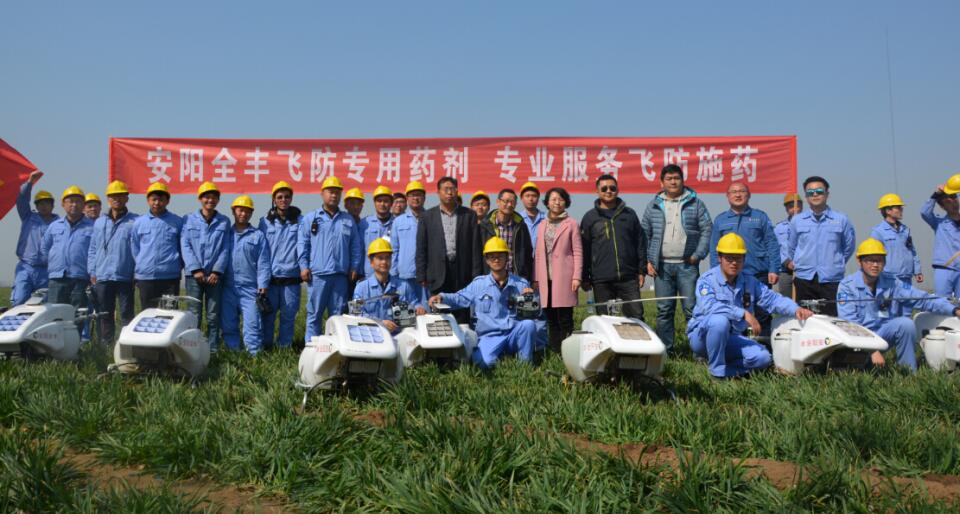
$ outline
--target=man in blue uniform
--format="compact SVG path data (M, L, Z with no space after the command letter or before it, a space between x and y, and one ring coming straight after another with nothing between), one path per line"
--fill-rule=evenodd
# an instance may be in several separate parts
M211 182L204 182L199 187L197 192L200 209L185 216L180 241L180 245L186 278L185 283L186 295L199 299L201 303L190 303L189 307L196 317L199 325L204 309L206 313L207 329L206 336L211 350L215 352L220 338L220 312L223 288L222 277L226 270L229 251L229 237L230 219L216 211L221 194L216 185Z
M366 217L361 225L363 240L363 248L368 248L375 239L382 238L386 241L390 240L395 217L391 214L391 210L394 199L392 191L388 187L380 185L374 190L373 195L375 213ZM370 261L365 262L364 277L370 277L373 272Z
M390 238L391 246L393 250L393 260L391 268L391 274L398 277L402 281L407 282L409 286L421 292L421 302L425 302L428 296L425 288L417 281L416 264L418 223L425 210L424 206L426 190L422 183L418 181L412 181L406 187L405 193L408 207L408 211L400 215L394 220Z
M115 336L115 312L118 301L122 326L126 326L134 317L134 262L130 244L130 237L137 215L128 211L126 205L129 198L129 189L123 181L113 181L107 186L106 194L110 208L106 214L98 218L94 223L87 264L93 286L97 310L105 314L98 319L100 328L100 341L105 344L113 343Z
M139 294L141 308L157 307L159 298L164 295L178 295L182 268L179 242L184 218L167 211L170 196L167 186L162 182L155 182L148 187L147 192L148 213L140 216L136 219L130 237L131 250L135 264L134 277Z
M748 250L745 241L735 233L729 233L718 240L716 248L720 263L698 279L696 286L697 301L687 332L691 348L696 355L706 358L711 376L722 379L737 377L768 366L773 362L769 351L759 343L742 335L749 326L756 335L761 329L754 312L757 305L770 313L795 316L802 321L813 315L811 311L800 307L792 300L778 294L749 274L741 273Z
M301 290L301 281L297 249L297 244L302 216L299 208L292 206L293 189L286 181L279 181L272 188L273 206L266 216L261 218L259 228L265 235L270 248L271 258L271 278L267 295L273 312L261 316L263 328L263 345L266 350L273 346L275 321L279 312L280 324L276 338L277 346L287 348L292 345L295 319L300 306Z
M371 269L364 280L358 282L353 295L353 300L365 300L379 297L389 294L396 294L398 299L414 307L417 315L424 315L426 311L421 304L421 292L419 286L411 289L410 284L390 275L390 269L393 251L389 242L382 238L376 238L370 244L367 251L368 259ZM388 297L364 302L362 309L362 316L381 322L392 334L398 332L399 328L391 318L391 307L394 301Z
M944 296L960 296L960 200L956 197L960 191L960 174L955 174L944 184L938 187L930 198L922 205L921 218L935 231L932 263L934 270L934 289L937 295ZM946 216L937 215L934 209L938 204L945 212Z
M242 315L243 331L243 344L252 356L261 352L263 339L261 317L257 302L258 296L267 294L271 273L270 249L264 234L251 225L254 209L253 201L248 195L241 195L235 199L231 206L235 222L229 233L226 279L226 286L223 293L222 323L224 343L230 350L240 350L240 321Z
M34 198L35 212L30 207L30 197L33 186L43 177L43 172L38 170L31 173L29 178L20 188L16 203L17 211L21 221L21 226L16 249L18 260L15 271L14 283L11 295L11 304L15 306L25 303L34 290L47 288L48 282L47 261L42 257L40 248L44 233L51 223L60 217L53 213L54 201L52 194L47 191L38 191Z
M464 309L472 307L477 315L476 330L478 337L478 345L474 350L472 358L475 364L485 369L492 368L502 356L515 354L524 362L533 362L537 326L533 320L517 320L515 311L509 308L510 298L520 294L532 292L528 282L524 279L508 272L507 263L509 248L504 240L495 237L489 239L484 246L484 258L491 272L477 277L463 289L454 293L439 293L429 299L429 304L446 303L452 307Z
M922 283L924 279L918 254L914 245L910 229L902 223L904 203L897 194L886 194L881 197L877 207L884 220L872 229L871 237L883 243L887 253L885 272L893 275L909 286L915 276L918 283Z
M329 315L340 315L345 309L349 281L356 280L362 267L362 241L357 224L351 215L338 209L343 186L337 177L329 177L322 183L323 207L304 216L300 229L297 250L302 279L308 283L308 294L305 337L308 342L314 335L322 335L322 321L325 310Z
M779 249L779 258L780 264L779 268L778 291L783 295L789 297L793 297L793 271L783 264L790 259L788 252L792 218L803 210L803 204L801 196L795 193L785 194L784 202L787 218L775 225L774 231L778 241Z
M911 317L914 309L956 316L960 314L960 308L956 308L946 299L933 297L903 282L893 275L883 271L887 254L884 244L875 239L867 239L859 245L856 255L860 265L860 270L843 278L836 298L840 318L865 326L888 342L891 348L895 347L899 363L916 372L917 366L914 346L917 338L915 325ZM883 365L885 360L881 352L874 352L871 357L874 365Z
M531 248L536 248L538 227L544 219L544 213L538 209L538 204L540 197L540 191L537 185L533 182L528 181L521 186L520 193L520 199L523 205L523 209L519 213L527 227L531 242ZM471 198L471 207L473 203L473 198ZM478 218L482 215L478 214Z
M65 216L51 223L44 234L41 246L41 258L48 262L48 302L53 303L68 303L77 308L87 307L85 289L89 282L89 275L87 269L87 259L93 226L93 222L83 214L84 194L77 186L70 186L63 193L61 198Z

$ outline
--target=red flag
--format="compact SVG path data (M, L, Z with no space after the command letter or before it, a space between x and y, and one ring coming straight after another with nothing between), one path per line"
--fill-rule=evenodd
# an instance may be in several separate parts
M32 171L36 171L37 167L0 137L0 218L4 217L15 204L21 184L26 181Z

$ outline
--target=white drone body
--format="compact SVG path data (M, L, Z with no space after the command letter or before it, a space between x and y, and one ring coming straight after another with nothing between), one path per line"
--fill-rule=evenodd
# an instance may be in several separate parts
M186 300L188 297L176 297L164 296L161 300L161 307L145 309L121 330L120 336L114 349L114 363L108 370L129 374L137 374L155 372L184 376L194 379L202 375L207 369L210 358L210 348L206 338L198 328L198 318L191 312L177 308L179 300Z
M956 317L925 312L915 315L915 322L917 333L920 338L920 345L923 350L926 361L930 367L936 370L947 371L954 371L960 358L960 320Z
M388 330L376 321L356 315L329 316L326 322L324 335L314 336L307 342L299 360L300 387L307 389L307 394L314 389L339 389L359 386L374 387L380 382L397 383L403 375L403 364L394 340Z
M410 367L430 361L453 365L469 361L473 351L477 344L477 334L466 325L459 325L445 306L438 304L437 308L438 312L415 316L415 325L403 329L396 337L398 347L405 366Z
M784 372L792 374L799 373L808 366L866 367L870 361L870 355L876 351L885 351L888 347L888 343L870 330L856 323L829 316L817 314L802 322L792 317L779 317L774 320L771 333L771 342L774 364Z
M44 303L45 289L34 294L25 304L14 307L0 315L0 353L9 355L14 354L51 358L57 360L73 360L77 358L81 342L76 322L78 312L72 305Z
M603 315L591 315L582 322L582 330L575 332L561 343L561 354L569 377L578 382L610 379L615 381L621 378L648 378L659 382L666 360L666 347L651 327L640 320L621 316Z

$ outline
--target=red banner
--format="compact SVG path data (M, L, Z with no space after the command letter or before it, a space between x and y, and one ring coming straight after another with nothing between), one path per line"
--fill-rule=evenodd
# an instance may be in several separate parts
M228 193L269 193L274 182L285 179L301 192L319 192L323 179L334 174L349 188L356 186L367 192L381 184L398 190L414 179L429 185L448 175L458 179L461 191L468 194L480 189L490 192L532 181L543 189L560 185L572 193L593 193L597 176L607 173L617 176L623 193L659 192L659 172L665 164L678 164L684 171L688 185L702 193L723 193L732 181L745 181L754 193L783 193L796 191L796 136L761 136L753 137L591 137L416 139L286 140L111 138L109 179L125 181L134 192L144 192L151 183L164 180L174 193L193 193L201 182L211 180Z
M0 139L0 219L16 204L16 200L21 185L37 167L25 157L2 139Z

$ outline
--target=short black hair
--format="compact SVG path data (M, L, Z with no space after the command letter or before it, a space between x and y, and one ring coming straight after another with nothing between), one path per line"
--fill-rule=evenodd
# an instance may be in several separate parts
M405 199L406 198L406 194L403 192L398 191L393 194L394 199L403 198Z
M610 180L614 181L616 185L618 183L617 178L610 174L602 174L597 178L595 182L595 186L599 186L599 183L603 181Z
M543 204L548 207L548 202L552 194L557 194L561 196L565 203L565 208L569 208L571 204L571 198L568 192L564 188L560 187L554 187L547 191L546 195L544 197Z
M806 190L808 184L815 182L820 182L824 184L826 190L829 191L830 187L829 182L825 179L819 176L809 176L803 183L803 189Z
M497 199L500 199L503 195L507 193L512 194L515 198L518 196L516 192L513 189L509 188L505 188L500 190L497 196Z
M675 173L679 175L682 182L683 180L683 169L679 166L675 164L668 164L661 169L660 176L660 181L663 181L666 175Z
M438 180L436 186L438 191L440 190L443 184L449 182L453 184L453 186L458 188L458 184L457 180L453 177L449 176L444 176Z

